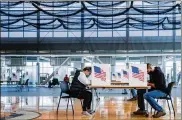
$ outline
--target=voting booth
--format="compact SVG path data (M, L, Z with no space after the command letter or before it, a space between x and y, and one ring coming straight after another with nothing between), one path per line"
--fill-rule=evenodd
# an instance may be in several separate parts
M129 67L129 86L147 86L147 65L145 64L130 64Z
M100 85L104 86L104 85L108 86L106 85L111 85L111 73L110 75L111 71L111 67L110 64L93 64L92 67L92 75L91 73L92 79L91 84L94 85L98 86Z
M111 72L111 77L112 75L111 80L116 81L118 80L117 73L113 72L112 74Z
M128 82L129 84L129 70L126 70L122 69L121 72L119 72L111 73L112 78L110 79L114 81L125 82L125 83Z
M122 82L126 82L124 83L128 82L129 84L129 70L127 69L123 69L122 68L121 73L122 76L120 81Z
M122 73L120 72L118 72L116 73L117 77L117 81L122 81Z

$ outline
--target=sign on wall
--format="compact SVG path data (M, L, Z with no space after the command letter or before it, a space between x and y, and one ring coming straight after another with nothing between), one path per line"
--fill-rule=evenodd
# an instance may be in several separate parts
M130 64L129 67L129 74L130 72L129 77L129 85L134 86L147 86L147 65L145 64Z
M110 64L93 64L92 67L92 79L93 77L91 84L94 85L100 85L104 86L105 85L109 85L111 84L111 80L110 77L111 79L110 72L111 74L111 69Z

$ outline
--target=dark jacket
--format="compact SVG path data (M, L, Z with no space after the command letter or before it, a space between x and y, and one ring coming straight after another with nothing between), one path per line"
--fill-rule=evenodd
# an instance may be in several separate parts
M70 91L82 91L86 89L86 86L83 84L78 80L78 76L80 75L80 71L76 71L75 75L74 76L71 84Z
M149 73L150 79L149 83L150 81L150 83L154 83L155 87L155 88L152 89L156 90L160 90L166 93L167 91L166 83L164 74L160 68L161 67L155 67L154 71Z

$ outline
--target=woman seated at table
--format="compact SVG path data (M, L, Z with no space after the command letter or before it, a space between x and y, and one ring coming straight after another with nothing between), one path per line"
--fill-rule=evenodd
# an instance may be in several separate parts
M70 94L74 97L78 98L79 99L83 99L82 111L83 109L82 115L91 116L93 112L90 110L92 99L92 93L86 89L89 84L90 84L90 80L86 77L89 76L91 72L91 68L90 67L86 67L82 70L84 71L78 71L76 72L72 82L71 85L70 90Z

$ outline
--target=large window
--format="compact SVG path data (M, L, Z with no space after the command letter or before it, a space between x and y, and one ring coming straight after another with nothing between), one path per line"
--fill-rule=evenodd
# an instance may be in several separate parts
M179 28L179 24L177 24L180 20L180 15L178 7L164 14L156 14L156 11L164 11L171 8L176 5L181 3L179 2L167 2L169 3L139 1L126 2L118 2L114 1L112 2L84 2L81 5L81 2L74 2L70 3L62 2L43 2L39 4L34 2L30 3L24 2L20 2L16 5L14 5L10 2L1 2L1 10L5 13L1 14L2 23L3 27L1 27L2 37L38 37L36 32L40 32L40 37L81 37L81 32L84 32L84 37L126 37L126 30L129 30L129 36L133 37L146 36L172 36L172 32L171 27L173 28L174 23L176 28ZM133 2L133 7L139 10L131 9L127 12L124 12L126 9L131 7L132 2ZM83 4L88 9L82 11L79 9L83 8ZM36 13L36 11L38 7L42 10ZM178 35L181 33L177 31L176 34ZM161 19L166 18L164 21ZM81 30L84 28L84 31Z

